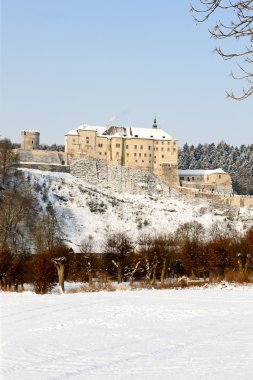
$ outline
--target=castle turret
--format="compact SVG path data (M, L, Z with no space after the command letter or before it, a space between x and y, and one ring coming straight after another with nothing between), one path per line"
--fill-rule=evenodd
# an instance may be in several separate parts
M154 118L153 129L157 129L157 126L156 117Z
M39 132L31 131L22 131L21 134L21 149L26 150L31 150L38 149L39 147L39 142L40 134Z

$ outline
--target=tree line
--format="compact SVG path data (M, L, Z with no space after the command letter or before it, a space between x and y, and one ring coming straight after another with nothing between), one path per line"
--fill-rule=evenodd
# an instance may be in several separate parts
M32 283L36 293L43 294L49 292L58 282L64 292L64 280L82 283L88 290L96 290L109 287L107 284L127 282L134 287L142 286L149 287L167 287L172 283L172 279L184 276L195 278L213 279L217 280L226 279L231 281L248 282L253 280L253 226L242 235L221 224L213 224L210 238L206 239L204 229L202 225L195 221L180 225L174 233L165 233L154 236L141 234L136 242L132 241L130 236L124 232L112 233L107 236L102 252L94 253L95 238L90 236L84 240L76 253L70 249L60 240L52 245L46 245L38 246L36 252L32 253L25 248L16 252L2 245L0 252L0 282L2 290L18 289L23 287L24 283Z

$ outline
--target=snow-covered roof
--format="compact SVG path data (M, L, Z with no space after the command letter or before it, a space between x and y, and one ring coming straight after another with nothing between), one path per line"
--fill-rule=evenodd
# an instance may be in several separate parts
M108 127L98 126L93 126L85 124L81 125L75 129L74 130L70 130L65 136L72 135L78 135L79 133L79 131L83 130L92 131L96 131L98 135L99 134L103 134Z
M179 175L181 176L185 175L198 176L204 175L219 174L227 174L223 169L219 168L215 169L206 169L208 170L196 169L193 170L189 169L183 170L179 170Z
M163 130L159 128L153 129L155 128L134 128L128 127L106 126L92 126L84 124L75 129L68 132L65 136L72 135L78 135L80 130L96 131L98 135L102 135L108 138L114 138L112 137L123 138L136 138L143 139L166 140L177 140L173 138L173 137Z
M78 135L78 129L74 129L76 130L70 130L65 136L69 135L73 136Z
M173 137L166 132L159 128L155 129L151 128L127 128L127 137L130 138L141 138L146 139L165 140L173 140Z

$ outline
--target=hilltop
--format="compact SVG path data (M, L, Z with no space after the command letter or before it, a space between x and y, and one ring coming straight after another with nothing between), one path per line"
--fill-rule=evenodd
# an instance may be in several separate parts
M97 251L101 250L105 238L109 232L126 231L135 242L141 233L155 234L175 231L178 226L186 222L197 221L203 225L207 233L214 223L220 223L225 227L234 228L241 233L252 225L253 210L249 208L236 208L215 204L208 200L182 195L179 191L171 189L165 185L161 193L157 192L153 194L134 194L120 189L116 191L104 186L97 186L75 177L67 173L60 173L20 168L25 178L29 180L43 208L47 206L48 202L52 203L55 209L63 231L65 242L76 249L82 240L90 235L95 238Z

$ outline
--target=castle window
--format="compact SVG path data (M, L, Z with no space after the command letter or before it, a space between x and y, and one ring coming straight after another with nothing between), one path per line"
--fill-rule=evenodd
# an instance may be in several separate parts
M161 148L161 151L165 150L163 149L165 148Z
M126 149L128 149L128 145L126 145Z
M167 151L170 151L170 148L167 148Z
M158 151L158 147L157 146L156 151Z
M151 146L149 146L148 149L151 150Z
M149 158L150 157L153 155L149 154Z
M167 144L170 145L170 144L169 140Z
M156 156L153 157L156 159Z
M187 177L187 181L190 182L190 177Z
M176 150L176 148L173 148L174 153Z
M158 145L158 141L156 141L157 146Z
M221 175L219 175L219 179L221 179Z
M162 158L164 158L164 155L162 155Z
M99 155L102 155L101 151L100 153L99 151Z
M144 157L147 157L147 154L145 152Z
M194 181L194 177L192 177L192 181Z
M139 157L141 157L141 153L139 153Z
M141 145L140 147L141 151L143 149L143 145Z
M98 144L98 147L102 148L103 146L103 144Z
M175 142L172 144L176 145L176 142Z
M129 153L127 153L127 157L129 157Z
M86 143L89 143L89 137L86 137Z
M135 160L136 163L138 163L138 160Z
M116 148L120 148L120 144L118 142L116 145Z
M134 153L134 157L135 156L138 154Z
M34 143L32 139L32 145Z
M116 152L116 156L119 156L119 152Z
M142 160L142 163L144 163L144 160Z
M105 152L104 155L107 155L107 152Z
M137 145L136 146L135 144L134 149L137 149Z
M161 144L163 145L164 143L162 140Z
M184 177L180 177L180 180L184 180Z
M207 176L207 181L209 181L209 176Z

